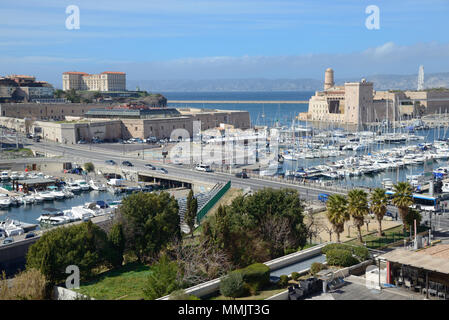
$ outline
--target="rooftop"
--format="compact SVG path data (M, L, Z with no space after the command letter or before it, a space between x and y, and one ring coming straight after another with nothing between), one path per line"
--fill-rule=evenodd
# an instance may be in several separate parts
M431 247L417 251L412 251L405 249L396 249L379 257L388 261L423 269L427 270L441 273L445 274L449 274L449 245L440 244L433 247Z

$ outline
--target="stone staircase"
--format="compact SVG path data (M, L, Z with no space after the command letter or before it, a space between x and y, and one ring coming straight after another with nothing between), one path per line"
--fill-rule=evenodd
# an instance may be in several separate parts
M205 192L197 194L194 196L197 200L198 204L198 208L197 212L201 211L201 210L215 195L223 186L223 183L217 183L209 192ZM178 213L180 217L180 223L181 231L185 233L189 233L190 229L184 221L184 216L186 212L187 198L179 198L178 201L179 211Z

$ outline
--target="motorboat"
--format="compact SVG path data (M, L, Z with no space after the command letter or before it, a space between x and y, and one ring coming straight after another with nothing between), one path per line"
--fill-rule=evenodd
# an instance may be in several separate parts
M53 195L55 199L60 200L64 199L65 197L65 196L64 192L60 190L55 186L48 186L47 189L48 192Z
M81 192L81 188L79 184L75 182L69 182L66 188L72 192L74 193L78 193Z
M20 225L20 223L13 220L8 219L6 220L1 222L0 227L1 230L5 233L7 237L15 236L23 234L25 231Z
M89 191L90 189L90 185L84 180L76 180L75 183L77 183L79 186L82 192L83 191Z
M9 196L7 195L5 196L1 196L0 199L0 208L2 209L6 209L10 207L11 205L11 200Z
M33 197L34 197L34 202L37 203L41 203L45 200L44 199L40 194L36 193Z
M41 224L45 224L54 226L55 225L59 225L64 224L70 222L70 217L65 216L63 211L60 210L55 208L44 208L43 210L44 212L37 219Z
M40 197L42 197L44 201L53 201L55 198L54 194L52 192L48 191L42 191L37 193Z
M11 172L10 179L13 180L17 180L19 179L19 175L18 172L14 171L15 172Z
M0 178L2 181L6 181L10 179L9 172L7 171L2 171L0 174Z
M105 185L93 180L90 180L89 183L90 186L93 190L98 191L106 191L106 187Z
M26 195L28 196L23 196L22 201L23 199L23 203L26 205L27 204L31 204L35 203L35 199L34 196L30 195Z

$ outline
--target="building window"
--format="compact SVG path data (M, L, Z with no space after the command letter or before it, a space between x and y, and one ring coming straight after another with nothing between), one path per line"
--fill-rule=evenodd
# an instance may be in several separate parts
M138 129L138 127L135 127L135 131L139 130Z

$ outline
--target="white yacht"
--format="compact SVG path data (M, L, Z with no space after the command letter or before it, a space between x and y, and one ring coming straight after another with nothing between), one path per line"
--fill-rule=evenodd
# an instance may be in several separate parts
M55 186L51 186L47 187L48 192L53 195L55 199L60 200L64 199L65 198L65 194Z
M40 195L37 193L33 195L34 199L34 202L37 203L42 203L44 200L44 198Z
M89 191L90 189L90 185L84 180L76 180L75 183L77 183L80 187L82 192L83 191Z
M77 193L81 192L81 188L78 183L74 182L70 182L69 184L68 182L67 189L74 193Z
M63 211L60 210L55 208L45 208L43 209L44 213L43 212L37 219L41 224L54 225L59 225L64 224L70 222L70 217L65 216Z
M94 190L99 191L106 191L106 187L105 185L100 183L93 180L90 180L89 183L90 187Z
M48 191L43 191L39 192L36 192L39 196L43 198L44 201L53 201L55 198L54 194L52 192Z
M9 180L10 179L9 174L9 172L7 171L2 171L0 175L0 179L3 181Z
M0 196L0 208L5 209L10 207L11 205L11 200L9 196L5 194L5 195Z

